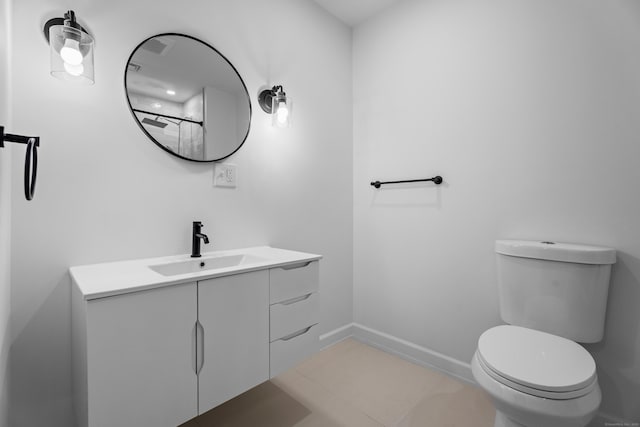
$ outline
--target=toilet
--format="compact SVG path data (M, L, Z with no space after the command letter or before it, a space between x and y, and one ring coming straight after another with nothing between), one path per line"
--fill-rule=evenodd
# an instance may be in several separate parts
M512 240L498 240L495 244L499 289L501 318L508 324L491 328L481 335L471 363L472 373L479 386L488 393L496 409L495 427L535 426L556 427L579 427L587 425L596 413L601 401L601 395L594 358L578 343L598 343L603 337L605 316L611 266L616 260L616 251L610 248L564 243Z

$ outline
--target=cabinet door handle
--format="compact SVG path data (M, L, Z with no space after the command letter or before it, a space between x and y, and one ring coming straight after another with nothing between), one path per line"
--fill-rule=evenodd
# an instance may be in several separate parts
M201 372L204 365L204 328L200 322L196 320L196 374L199 374Z
M288 300L278 303L280 305L289 305L308 299L314 293L308 293L308 294Z
M307 333L314 325L313 325L296 332L295 332L280 339L282 341L288 341L299 336Z
M308 266L312 261L306 261L308 262L304 262L295 264L287 265L279 267L280 268L284 270L290 270L294 269L301 268Z
M198 361L197 357L198 351L198 323L196 319L192 332L192 363L193 361L192 370L193 368L195 374L197 375L197 367Z

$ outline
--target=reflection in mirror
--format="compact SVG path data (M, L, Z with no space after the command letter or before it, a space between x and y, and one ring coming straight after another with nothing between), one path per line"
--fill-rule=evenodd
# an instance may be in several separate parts
M137 122L150 139L166 151L185 159L204 162L220 160L233 154L244 143L249 131L251 115L251 106L246 86L232 64L214 48L203 42L192 37L178 34L162 34L147 39L136 48L129 59L125 76L125 86L130 107Z

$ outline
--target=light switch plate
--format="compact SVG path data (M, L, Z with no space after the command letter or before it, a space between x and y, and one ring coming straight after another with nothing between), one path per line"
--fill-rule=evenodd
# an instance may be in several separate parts
M221 163L217 163L214 167L214 186L219 187L236 188L237 177L236 164Z

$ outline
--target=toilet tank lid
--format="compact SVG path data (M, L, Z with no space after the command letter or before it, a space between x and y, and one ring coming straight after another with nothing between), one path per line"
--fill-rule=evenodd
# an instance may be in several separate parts
M497 240L495 244L495 251L498 253L511 256L565 262L588 264L614 264L616 261L616 251L611 248L596 246L567 243L540 241L512 240Z

